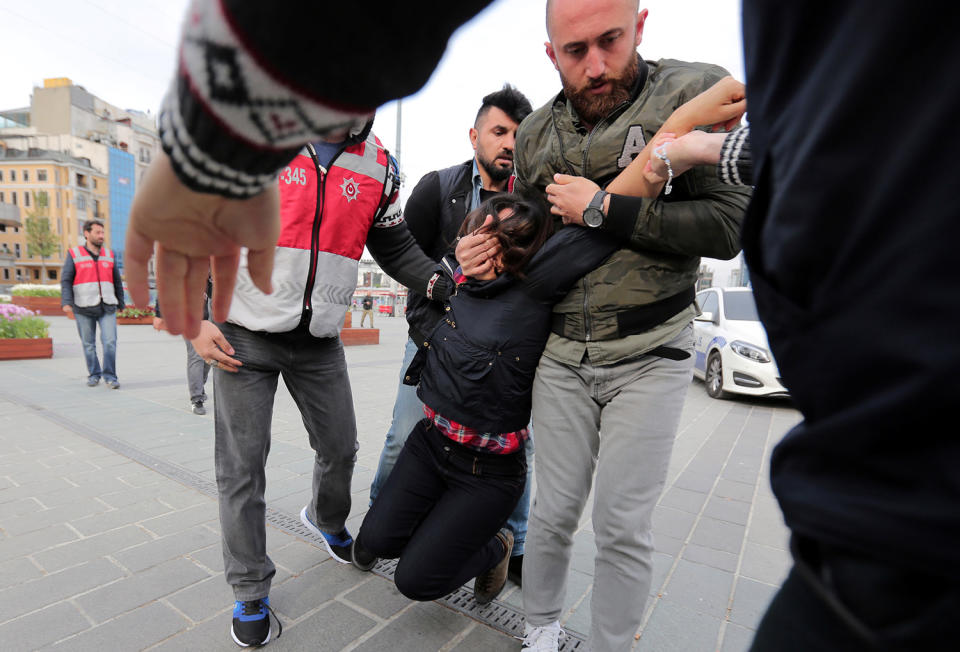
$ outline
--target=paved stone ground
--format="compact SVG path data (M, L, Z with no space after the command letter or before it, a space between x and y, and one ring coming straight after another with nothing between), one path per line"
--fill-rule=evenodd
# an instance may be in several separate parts
M185 380L185 350L182 341L144 326L119 326L119 391L85 387L85 370L75 326L64 317L49 318L56 351L52 360L0 362L0 645L3 649L236 650L228 634L232 595L222 577L213 467L213 418L190 413ZM747 649L758 619L788 569L787 534L767 482L769 451L799 416L783 401L714 401L695 380L689 392L665 490L655 515L654 581L636 651L737 652ZM385 578L334 563L310 536L299 536L283 523L295 523L309 491L312 457L298 412L282 386L275 403L273 443L268 466L268 549L278 568L270 600L284 622L284 634L270 648L380 651L517 650L520 643L445 604L408 602ZM380 317L381 345L347 348L361 445L353 486L354 502L348 525L355 533L366 510L369 488L391 412L405 332L404 320ZM588 632L593 546L589 505L576 536L564 622L574 632ZM517 587L509 585L499 602L519 610L522 602Z

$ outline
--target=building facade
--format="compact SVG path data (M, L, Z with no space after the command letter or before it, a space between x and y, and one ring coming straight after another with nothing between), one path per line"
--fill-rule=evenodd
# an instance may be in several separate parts
M109 184L107 175L93 167L88 159L77 158L63 153L37 149L21 150L0 146L0 255L4 256L0 265L0 287L21 283L58 284L66 250L83 242L83 223L91 218L104 222L107 235L105 244L112 247ZM44 259L29 246L27 235L27 220L46 216L57 243L56 252Z

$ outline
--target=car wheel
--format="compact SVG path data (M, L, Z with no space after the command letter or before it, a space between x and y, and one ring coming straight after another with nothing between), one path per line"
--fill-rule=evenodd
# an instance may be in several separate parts
M709 355L707 362L705 376L705 384L708 395L715 399L719 399L724 397L726 393L723 389L723 374L721 357L719 353L715 351Z

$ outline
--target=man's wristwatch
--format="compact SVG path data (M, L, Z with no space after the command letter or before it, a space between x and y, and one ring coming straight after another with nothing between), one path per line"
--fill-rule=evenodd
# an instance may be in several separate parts
M603 211L603 202L608 193L603 190L598 190L583 213L583 221L586 226L594 228L600 227L606 218Z

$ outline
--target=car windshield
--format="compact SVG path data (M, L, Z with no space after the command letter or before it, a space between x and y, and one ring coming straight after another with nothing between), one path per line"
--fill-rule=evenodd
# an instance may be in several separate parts
M752 292L726 292L724 295L724 306L727 320L755 321L759 320Z

